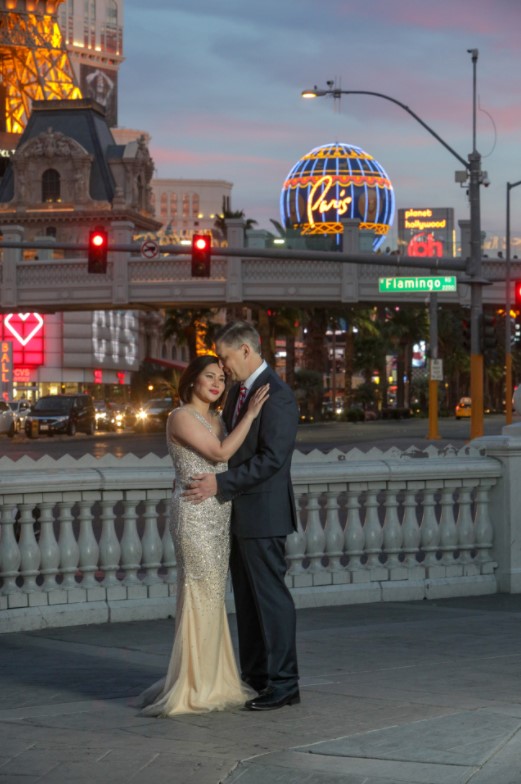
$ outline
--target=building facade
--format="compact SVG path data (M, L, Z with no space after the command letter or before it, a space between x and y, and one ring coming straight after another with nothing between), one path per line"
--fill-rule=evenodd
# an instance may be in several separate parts
M189 239L196 231L207 232L214 230L216 220L226 212L231 211L231 201L232 183L222 180L170 179L152 179L152 203L155 209L155 216L161 223L164 234L172 234L180 240Z
M86 244L90 229L100 225L111 235L123 226L133 234L158 231L160 224L154 219L151 201L151 183L154 166L144 137L120 146L112 135L102 108L95 102L83 99L76 101L35 102L31 116L0 185L0 229L4 234L12 225L23 226L25 241L51 237L60 243ZM0 318L0 339L12 342L14 365L14 394L32 399L46 393L90 391L100 397L122 398L127 396L132 373L138 370L145 356L160 352L159 329L153 329L154 324L137 311L118 310L48 314L3 314ZM40 249L38 258L59 258L65 252ZM35 257L35 250L25 253L27 261ZM76 251L78 258L85 258L85 251ZM68 258L75 253L67 250Z
M118 71L123 59L123 0L64 0L58 10L58 21L76 78L84 98L92 98L105 108L108 125L113 128L118 122Z

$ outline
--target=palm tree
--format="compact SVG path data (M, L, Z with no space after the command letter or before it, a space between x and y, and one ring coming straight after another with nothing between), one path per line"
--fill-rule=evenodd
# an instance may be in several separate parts
M190 361L196 357L201 351L201 347L211 351L213 344L213 336L219 324L212 319L220 312L216 309L198 309L180 308L178 309L169 309L166 313L166 317L163 329L163 339L175 337L177 343L188 347Z
M397 408L405 408L405 375L410 381L412 373L412 356L413 344L428 338L427 314L426 307L412 306L398 306L387 310L386 330L389 340L397 355Z
M246 219L244 211L242 210L231 211L223 208L222 214L217 217L214 223L214 227L220 234L223 240L227 240L227 228L226 221L229 219L244 219L244 227L245 231L252 228L257 225L257 221L250 218Z
M275 356L277 338L284 338L286 351L285 372L286 383L293 388L295 384L295 339L299 329L301 318L301 312L299 308L284 307L273 309L270 308L265 311L268 317L268 338L270 345L270 351L273 361Z

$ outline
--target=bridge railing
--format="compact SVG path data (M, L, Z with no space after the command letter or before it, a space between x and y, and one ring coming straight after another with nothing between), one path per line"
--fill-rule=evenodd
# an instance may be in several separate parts
M501 455L486 455L483 447L447 450L368 452L294 454L292 473L299 514L299 529L287 539L288 583L298 607L375 601L406 600L492 593L498 590L521 591L516 575L521 575L521 554L513 555L509 540L515 538L518 505L511 515L508 505L519 502L512 490L519 467L519 448L508 449L501 444ZM123 458L86 456L75 462L71 457L11 460L0 458L0 630L7 631L65 625L163 617L175 614L176 564L172 539L167 521L173 474L170 459L150 455L141 459L130 455Z

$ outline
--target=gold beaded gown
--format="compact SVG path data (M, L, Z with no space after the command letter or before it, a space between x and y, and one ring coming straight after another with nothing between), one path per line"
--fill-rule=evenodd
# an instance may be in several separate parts
M174 644L166 677L149 688L139 698L142 715L168 717L180 714L199 713L236 707L241 705L254 694L241 682L237 668L230 635L225 606L225 598L230 548L230 524L231 502L219 503L214 496L197 505L184 501L180 496L192 476L203 473L226 471L227 463L212 463L191 448L176 443L167 437L168 448L175 468L175 484L170 507L170 525L177 558L177 600ZM195 411L190 412L215 435L214 431L207 421ZM181 409L175 409L170 416L174 416Z

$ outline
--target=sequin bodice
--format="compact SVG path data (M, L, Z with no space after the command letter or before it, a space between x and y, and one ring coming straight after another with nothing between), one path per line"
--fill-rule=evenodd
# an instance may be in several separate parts
M198 504L191 503L181 497L186 485L194 475L205 473L215 473L226 470L228 464L224 462L212 463L192 448L178 444L168 438L168 449L173 461L175 470L175 481L170 510L170 528L175 546L178 570L178 578L186 585L194 580L198 583L197 595L207 608L214 608L224 602L230 549L230 526L231 502L222 503L215 497L211 497ZM198 412L191 410L191 414L208 429L210 438L217 438L209 423ZM175 409L169 416L175 416L180 409Z
M174 465L176 481L176 493L179 494L192 476L203 473L218 473L226 470L227 466L227 462L220 462L214 463L208 460L192 448L179 444L168 438L167 442L168 450ZM205 419L195 411L189 412L200 422L215 436L211 427ZM175 415L182 408L177 408L172 412L171 416Z

